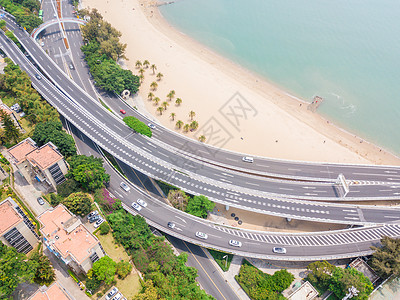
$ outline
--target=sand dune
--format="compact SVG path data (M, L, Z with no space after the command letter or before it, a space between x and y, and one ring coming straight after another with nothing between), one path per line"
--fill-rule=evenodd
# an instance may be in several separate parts
M338 128L328 121L307 109L307 103L294 98L263 79L218 55L169 25L159 13L154 1L139 0L83 0L83 7L97 8L107 21L122 32L122 41L128 45L126 55L129 60L125 63L135 74L138 70L134 67L136 60L148 60L157 66L156 73L160 72L165 76L158 82L150 69L145 69L145 78L139 93L143 98L146 109L166 127L177 130L175 124L178 119L190 124L189 112L193 110L197 114L194 118L199 124L199 129L193 132L183 133L190 137L196 138L204 134L207 138L206 143L249 154L288 159L350 163L400 164L400 159L361 139ZM158 87L153 93L163 101L168 101L167 110L160 115L156 110L158 106L147 100L151 81L157 81ZM175 98L170 102L166 96L170 90L175 90L176 96L184 100L180 106L174 105ZM170 116L171 112L176 114L175 121Z

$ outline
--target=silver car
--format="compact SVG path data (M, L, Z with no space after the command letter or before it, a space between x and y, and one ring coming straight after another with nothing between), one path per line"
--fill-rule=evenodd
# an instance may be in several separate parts
M106 300L110 300L118 291L118 288L114 287L106 296L105 298Z
M229 243L229 245L237 247L241 247L242 245L242 243L238 241L234 240L230 240Z
M196 232L196 237L203 239L207 239L208 237L209 236L205 233L201 232Z
M274 253L282 254L286 254L286 249L282 247L274 247L273 250Z
M122 182L121 181L120 186L121 188L127 192L130 191L130 188L126 183Z
M136 211L140 211L142 208L140 205L135 202L134 203L133 201L132 206Z
M141 205L143 207L147 207L147 203L143 200L139 198L138 200L137 198L137 203Z
M153 123L148 123L148 127L154 130L156 127Z

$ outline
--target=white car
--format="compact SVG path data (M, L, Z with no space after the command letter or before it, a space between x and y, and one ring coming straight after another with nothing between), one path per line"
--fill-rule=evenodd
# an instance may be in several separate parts
M112 298L112 300L120 300L122 298L122 294L120 293L117 294L117 295Z
M196 237L203 239L207 239L208 237L208 235L202 232L196 232Z
M147 207L147 203L143 200L141 199L137 199L137 203L141 205L143 207Z
M120 187L126 191L126 192L130 191L130 188L126 183L122 182L120 183Z
M112 296L113 297L118 291L118 288L114 287L106 296L105 298L106 300L110 300Z
M93 217L98 214L98 211L96 210L91 212L90 212L87 217L89 219Z
M156 127L154 124L150 123L149 122L148 127L154 130Z
M168 222L168 227L172 229L174 229L176 227L175 223L171 222Z
M286 249L282 247L274 247L273 250L274 253L282 254L286 254Z
M132 206L136 211L140 211L142 208L140 205L135 202L134 203L133 201Z
M253 163L254 161L253 157L251 157L245 156L247 157L243 157L242 160L245 162Z
M237 247L241 247L242 245L242 243L238 241L234 240L230 240L229 243L229 245Z
M99 218L94 224L94 227L97 228L105 221L103 218Z

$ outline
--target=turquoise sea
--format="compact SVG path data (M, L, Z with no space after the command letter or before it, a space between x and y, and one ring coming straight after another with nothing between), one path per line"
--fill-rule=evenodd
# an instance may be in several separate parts
M233 61L259 74L291 94L309 102L315 94L324 97L325 101L319 109L321 114L343 128L400 155L400 2L392 0L213 0L179 0L174 3L160 7L162 15L173 25L186 34Z

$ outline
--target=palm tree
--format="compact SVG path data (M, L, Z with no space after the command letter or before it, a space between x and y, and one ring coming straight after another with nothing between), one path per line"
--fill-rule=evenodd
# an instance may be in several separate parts
M171 90L167 95L167 96L171 102L172 99L172 97L173 99L175 95L175 91L173 90Z
M184 123L182 122L184 121L178 120L176 123L176 127L178 127L178 129L181 129Z
M136 68L140 68L142 65L141 61L139 60L137 60L135 64Z
M162 105L164 108L164 110L167 110L167 106L170 104L166 101L165 100L162 104Z
M142 68L140 68L138 72L142 75L144 74L145 70Z
M160 98L159 97L155 97L153 100L156 106L157 104L158 106L159 101L160 103Z
M178 106L182 103L182 99L181 98L177 98L175 102Z
M191 111L190 110L189 115L192 121L194 119L192 118L196 115L194 111Z
M147 97L148 97L148 100L151 100L149 101L153 100L154 94L151 92L150 91Z
M157 83L153 81L150 85L150 86L153 90L154 91L157 89L158 85Z
M196 121L192 121L190 125L190 127L192 130L192 131L197 129L199 126L198 122Z
M205 142L206 138L204 135L202 135L198 138L200 142Z
M176 115L173 111L170 115L170 116L172 119L173 122Z
M183 127L184 132L188 132L190 127L190 125L189 124L185 124Z
M157 110L160 114L161 116L164 109L161 105L160 107L157 108Z
M150 64L148 60L146 60L143 62L143 66L146 68L148 68Z
M155 73L155 71L157 68L155 64L153 64L149 67L153 70L153 76Z
M140 82L143 83L144 77L144 75L142 74L140 75L139 76Z
M158 80L159 82L163 76L163 74L162 73L158 73L156 76Z

